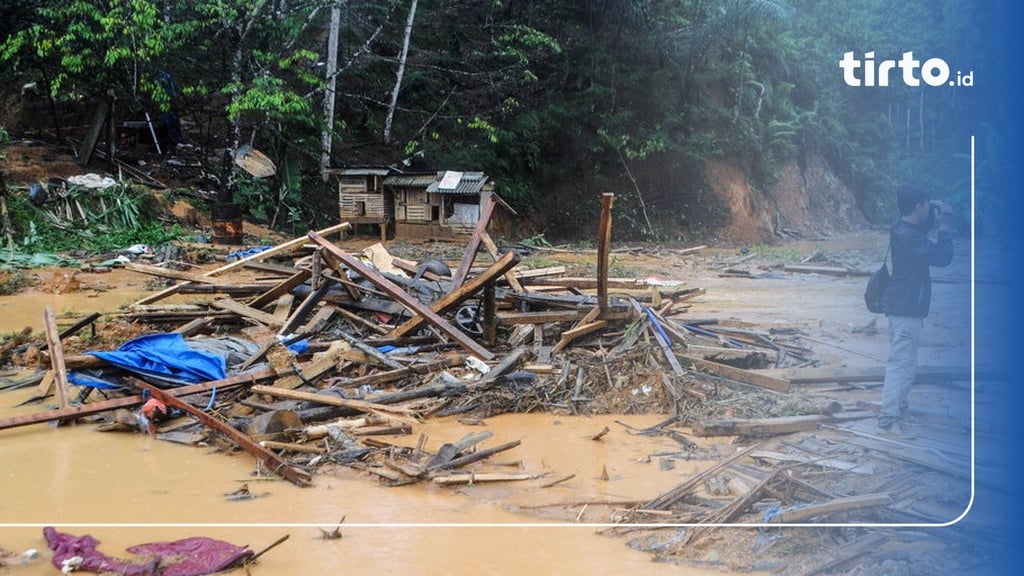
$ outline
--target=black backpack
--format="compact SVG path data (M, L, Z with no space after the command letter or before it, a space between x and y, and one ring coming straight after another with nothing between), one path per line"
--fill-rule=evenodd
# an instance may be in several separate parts
M887 264L888 257L891 247L891 242L882 265L869 277L864 294L864 298L866 306L869 312L876 313L885 313L884 304L884 298L890 279L890 275Z

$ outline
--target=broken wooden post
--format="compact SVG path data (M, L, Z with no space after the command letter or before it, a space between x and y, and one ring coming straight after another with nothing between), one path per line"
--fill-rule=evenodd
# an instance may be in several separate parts
M316 232L310 232L309 237L315 242L325 248L324 256L329 260L335 259L362 276L417 315L424 317L427 322L454 340L468 351L485 360L490 360L494 359L494 354L470 338L449 322L424 305L393 282L365 265L357 258L353 257L326 240Z
M497 201L493 194L488 197L482 210L473 233L467 245L462 259L457 269L452 278L452 285L456 287L460 286L465 280L474 261L481 242L481 235L486 229L489 223L496 205Z
M67 372L64 359L63 347L56 322L53 309L48 306L44 309L44 327L50 356L57 396L61 410L69 407Z
M608 307L608 283L610 246L612 221L611 212L614 199L614 195L610 193L603 193L602 198L602 204L599 228L598 241L598 305L601 315L604 315Z

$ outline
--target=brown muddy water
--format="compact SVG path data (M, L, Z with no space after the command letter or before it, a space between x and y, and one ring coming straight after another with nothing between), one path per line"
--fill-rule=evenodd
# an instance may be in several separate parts
M535 482L453 488L426 484L386 488L365 477L316 475L313 488L299 488L284 482L254 482L255 461L246 454L229 455L154 440L142 434L100 433L83 424L58 428L40 425L0 432L3 492L0 502L0 546L17 553L35 547L47 558L41 527L48 524L74 534L90 533L102 542L100 550L117 557L129 545L203 534L259 549L288 533L290 540L266 554L250 570L252 574L639 574L678 573L678 568L652 563L650 555L629 549L623 541L600 535L595 525L574 526L543 519L544 506L580 511L583 523L603 523L607 518L586 515L586 502L628 502L655 496L684 479L702 464L661 472L656 461L643 463L649 454L678 449L658 439L627 435L616 419L637 427L655 424L657 416L635 417L566 418L547 415L505 415L485 421L497 439L523 439L521 447L505 453L516 469L549 474L550 479L573 473L576 478L551 488L538 489ZM441 421L422 426L430 448L465 434L467 426ZM224 497L245 482L260 498L238 502ZM15 569L18 574L53 574L55 569L43 560L34 565ZM320 527L331 529L345 516L341 540L321 540ZM599 443L588 439L605 425L614 430ZM602 469L607 469L609 480L601 480Z

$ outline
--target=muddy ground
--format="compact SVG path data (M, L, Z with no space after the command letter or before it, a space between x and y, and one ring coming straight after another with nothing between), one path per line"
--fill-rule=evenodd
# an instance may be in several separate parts
M720 573L837 574L910 574L963 573L989 560L1001 538L973 522L969 510L973 494L971 442L977 433L992 438L1003 432L972 421L972 381L945 374L918 383L911 396L913 440L896 441L876 436L872 417L881 395L878 381L826 381L795 385L788 392L775 392L707 374L691 365L676 382L697 394L673 400L661 382L669 370L653 342L640 342L634 359L617 363L585 362L601 352L603 343L593 340L565 353L588 371L583 403L547 406L530 404L531 411L572 422L573 437L581 435L577 417L610 418L609 446L638 437L643 427L662 422L644 435L664 443L632 458L647 470L607 477L607 468L561 486L556 499L537 489L541 482L488 484L454 490L460 498L509 511L524 523L545 522L592 525L605 545L642 553L659 564ZM885 231L866 229L836 236L781 240L774 244L710 246L690 252L689 246L615 245L611 276L627 278L659 278L707 290L674 319L681 323L709 320L761 334L807 354L797 367L838 371L882 366L886 351L885 319L865 311L861 297L864 275L884 253ZM116 311L105 307L121 291L133 298L159 288L150 278L120 270L47 269L25 272L25 287L15 296L0 297L4 334L30 326L39 337L41 307L57 300L65 324L81 313ZM970 245L960 239L955 264L937 272L933 311L926 325L919 363L968 370L971 364ZM781 435L700 437L694 427L718 419L776 418L811 413L823 406L838 406L849 418L829 418L813 429ZM572 277L593 274L595 255L584 248L571 246L529 252L523 267L567 266ZM68 339L68 351L111 348L149 327L126 324L107 314L95 339ZM871 506L798 518L793 527L773 527L773 516L812 505L881 495L885 501ZM758 452L703 479L682 498L663 508L644 510L647 504L745 448ZM425 255L459 258L460 245L392 243L387 247L396 255L416 259ZM450 434L485 423L516 404L513 400L484 413L439 422ZM318 469L317 477L353 480L383 491L373 476L345 467ZM848 275L792 272L788 264L848 268ZM600 497L632 482L647 492L611 502ZM734 342L693 338L692 348L735 348ZM506 560L500 573L521 573L536 566ZM356 252L374 240L350 238L338 244ZM558 567L553 573L595 573L594 567ZM556 426L542 444L567 442ZM23 356L12 359L19 366L32 365L39 357ZM545 461L555 477L571 468ZM637 415L648 419L631 427L620 422ZM648 485L631 473L660 478ZM462 575L457 559L445 568ZM601 489L608 480L619 482L614 490ZM770 368L772 359L750 368ZM995 401L981 394L975 402ZM976 250L997 250L981 243Z

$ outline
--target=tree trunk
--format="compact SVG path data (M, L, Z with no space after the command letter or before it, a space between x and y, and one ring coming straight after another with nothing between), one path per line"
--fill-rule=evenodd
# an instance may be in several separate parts
M391 128L398 97L401 87L408 51L413 24L418 0L412 0L408 17L406 24L402 50L399 59L399 63L396 80L387 114L383 136L384 143L390 143L391 135Z
M335 3L331 9L331 20L329 34L326 77L327 81L327 88L324 104L325 125L322 135L321 178L325 183L328 179L328 170L331 163L332 141L336 86L338 54L338 42L340 23L340 7Z

